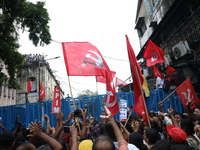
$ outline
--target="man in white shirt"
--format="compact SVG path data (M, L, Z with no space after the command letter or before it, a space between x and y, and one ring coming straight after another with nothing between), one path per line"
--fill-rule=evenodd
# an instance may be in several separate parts
M156 80L156 89L162 89L163 87L164 81L165 80L160 78L160 77L157 77Z

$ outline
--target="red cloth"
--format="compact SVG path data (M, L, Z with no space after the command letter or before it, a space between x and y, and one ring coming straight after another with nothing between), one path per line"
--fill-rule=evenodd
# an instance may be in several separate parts
M96 76L96 82L106 83L106 78L103 76Z
M54 94L52 102L52 112L50 113L55 114L59 114L57 113L61 112L61 108L60 93L60 87L58 86L54 86Z
M106 77L102 76L96 76L96 82L106 83ZM116 72L112 71L111 72L114 79Z
M142 116L145 120L147 124L148 122L147 115L145 110L145 106L146 104L143 96L142 95L142 89L141 85L142 85L144 80L141 72L140 67L137 62L135 55L135 54L132 47L130 43L127 34L126 37L127 47L129 59L131 72L132 74L134 90L134 105L132 109L138 114Z
M31 92L32 86L32 79L29 79L27 85L27 92Z
M168 65L167 66L167 67L166 71L167 75L171 75L174 71L175 73L175 69Z
M126 86L128 84L126 82L116 77L116 84L115 82L116 86L115 84L116 87L122 85Z
M162 74L157 67L153 66L153 70L155 78L156 77L161 77L159 78L163 79L163 75Z
M108 108L110 111L113 117L114 116L119 112L119 110L118 101L116 95L115 87L114 83L113 79L114 81L114 76L113 72L107 71L103 72L106 74L103 76L106 76L106 90L107 90L106 94L105 103Z
M149 67L154 65L158 63L164 63L165 61L164 57L164 53L163 50L150 40L149 39L146 45L146 47L144 51L143 57L146 58L146 66Z
M189 77L182 83L182 84L175 89L175 90L181 101L184 106L186 107L186 103L190 101L195 102L194 105L191 106L191 109L194 109L200 102L200 101L197 95L196 94L196 93Z
M45 91L44 87L42 83L40 83L40 94L39 101L42 102L43 98L46 97Z
M97 48L88 42L64 42L66 43L62 43L62 44L64 59L68 76L102 76L102 72L101 69L108 70L110 70L102 56Z

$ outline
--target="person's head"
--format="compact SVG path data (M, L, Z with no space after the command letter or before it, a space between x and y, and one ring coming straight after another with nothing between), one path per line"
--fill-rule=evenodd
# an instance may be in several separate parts
M130 122L127 122L127 123L124 121L120 122L124 125L126 124L125 128L131 133L133 132L133 130Z
M195 148L190 146L186 144L174 144L176 145L172 146L171 150L195 150Z
M143 136L138 132L132 132L129 136L129 143L130 143L136 146L137 148L141 150L145 150L145 147L147 149L146 145L144 145L143 140Z
M158 125L158 123L152 120L150 122L151 128L152 128L158 131L158 132L162 132L162 128ZM148 126L147 124L145 129L148 129L149 128L149 124Z
M109 123L111 122L109 122L105 124L105 132L112 140L116 140L116 137L113 129L111 124ZM121 127L119 122L115 120L116 123L119 128L121 129Z
M169 135L169 139L168 140L173 143L182 143L186 141L187 135L181 128L177 127L176 127L173 125L167 125L167 127L166 128ZM174 141L176 142L173 142Z
M174 114L174 116L175 120L179 123L178 124L181 122L182 118L182 114L177 112Z
M31 143L24 143L20 145L16 150L34 150L35 148L35 146Z
M101 135L97 137L93 144L92 149L93 150L115 150L115 147L113 141L110 139L111 138L106 135Z
M81 142L78 146L78 150L92 150L93 142L90 140L85 140L81 141Z
M188 119L182 119L180 125L181 125L181 129L183 129L186 133L188 135L193 135L194 133L194 124Z
M198 107L197 106L194 110L194 115L195 113L196 117L200 117L200 108Z
M13 132L7 131L5 132L0 134L0 150L3 149L7 149L8 150L12 148L14 144L14 140L15 138Z
M150 145L154 145L155 143L161 139L159 132L155 129L151 128L150 129L146 129L144 132L144 136L143 134L145 142Z

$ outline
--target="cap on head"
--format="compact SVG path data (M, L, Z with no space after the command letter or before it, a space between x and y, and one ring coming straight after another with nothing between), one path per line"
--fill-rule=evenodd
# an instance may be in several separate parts
M187 136L185 132L180 128L176 127L173 125L168 125L166 128L168 133L169 133L173 140L179 143L181 143L186 140Z

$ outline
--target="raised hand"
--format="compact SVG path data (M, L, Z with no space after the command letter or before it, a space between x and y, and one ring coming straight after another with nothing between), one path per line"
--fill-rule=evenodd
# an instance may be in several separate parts
M32 134L28 135L28 137L33 137L40 136L41 132L42 134L41 128L42 130L42 125L40 121L38 123L37 119L35 122L31 122L31 125L30 123L28 127L29 129Z

